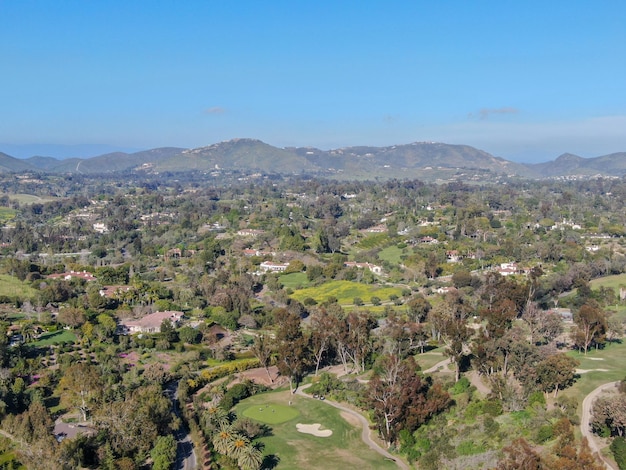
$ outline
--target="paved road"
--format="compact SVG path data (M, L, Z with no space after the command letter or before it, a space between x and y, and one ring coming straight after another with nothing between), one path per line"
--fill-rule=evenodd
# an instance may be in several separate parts
M611 382L602 385L593 390L593 391L584 398L582 406L582 414L580 427L582 436L587 438L591 451L598 454L602 459L607 469L612 470L618 470L618 468L613 466L613 464L605 459L601 454L600 449L590 426L592 405L596 398L604 391L616 387L619 382Z
M194 446L187 428L182 425L180 429L173 434L177 442L177 448L176 459L174 467L175 470L196 470L198 467L197 459L195 453ZM175 381L168 384L166 388L166 395L172 400L172 408L176 416L180 418L181 416L180 410L178 406L178 400L177 393L178 381Z
M362 426L362 440L369 448L380 454L387 459L394 461L398 467L404 470L410 470L410 468L407 464L378 445L371 437L371 431L369 427L369 423L366 418L359 413L336 402L329 400L324 400L323 402L340 410L350 414L358 419ZM312 384L308 384L296 389L297 394L307 398L313 399L314 398L304 393L304 390Z

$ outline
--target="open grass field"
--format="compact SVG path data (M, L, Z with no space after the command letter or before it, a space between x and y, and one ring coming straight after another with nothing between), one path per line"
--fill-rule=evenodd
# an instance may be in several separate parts
M608 276L592 280L590 282L592 289L597 289L602 286L612 288L618 293L620 286L626 287L626 274L621 274L619 275Z
M42 334L36 342L31 343L32 345L37 347L41 346L45 346L62 343L71 343L75 342L77 338L76 338L75 334L67 330L57 330L59 331L50 332Z
M57 198L50 196L41 197L36 195L17 193L19 194L9 194L9 198L18 202L21 204L25 204L42 203L52 201L59 198Z
M0 296L18 297L23 299L26 298L33 298L36 294L38 292L27 284L12 276L1 274L0 277Z
M236 406L235 411L240 417L247 412L254 414L254 410L266 420L266 410L276 409L275 414L286 407L296 411L297 415L281 423L271 424L272 435L261 439L265 446L264 455L274 455L280 459L275 469L318 469L322 470L333 469L397 469L396 465L370 449L361 441L361 427L356 423L352 423L343 418L340 411L321 401L292 394L287 390L256 395L243 401ZM320 423L322 429L332 430L332 435L328 437L317 437L313 435L297 432L296 424L315 424ZM258 412L258 408L263 408L262 412ZM288 405L290 399L293 405ZM348 416L350 420L355 419Z
M352 305L354 298L359 297L366 303L370 303L372 295L378 297L384 301L389 299L389 295L401 296L402 290L396 287L386 287L382 288L374 285L368 285L350 281L332 281L316 287L311 287L299 290L293 293L292 297L300 302L309 297L315 299L318 303L326 301L329 297L334 297L338 300L339 304Z
M310 283L307 277L306 273L291 273L289 274L282 275L279 277L279 281L285 288L298 289L305 287L309 287Z
M403 254L403 250L397 246L393 245L385 248L378 253L378 258L383 261L387 261L395 265L401 264L401 255Z

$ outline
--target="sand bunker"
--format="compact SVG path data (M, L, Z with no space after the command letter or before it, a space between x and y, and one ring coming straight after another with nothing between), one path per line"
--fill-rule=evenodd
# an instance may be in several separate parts
M595 371L606 372L609 370L607 369L576 369L576 373L579 374L587 373L590 372Z
M295 425L299 432L313 435L317 437L328 437L332 435L332 430L320 430L321 424L317 423L313 424L303 424L299 423Z

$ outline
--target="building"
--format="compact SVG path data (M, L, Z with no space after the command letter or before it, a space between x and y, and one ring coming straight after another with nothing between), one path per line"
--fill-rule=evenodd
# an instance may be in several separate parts
M96 279L92 274L86 271L77 272L72 270L73 271L61 273L48 275L47 278L53 279L57 279L70 280L74 278L83 279L87 281L95 281Z
M355 267L359 269L368 269L373 273L378 275L382 274L382 267L369 263L347 262L345 262L344 265L346 267Z
M121 324L123 330L126 334L141 333L160 333L161 325L165 319L170 321L174 327L178 327L183 316L183 312L175 311L165 311L161 312L155 312L145 316L137 320L124 320Z
M260 269L265 272L284 272L287 268L289 265L289 263L277 263L270 261L265 261L260 264Z

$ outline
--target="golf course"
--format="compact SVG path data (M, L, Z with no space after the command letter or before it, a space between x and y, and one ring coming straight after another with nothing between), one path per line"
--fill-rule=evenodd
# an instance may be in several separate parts
M283 390L255 395L239 403L235 409L237 415L250 418L268 425L272 430L271 435L261 439L264 445L264 455L273 456L278 469L288 469L305 468L309 469L358 468L397 469L396 464L370 449L361 439L361 427L355 418L332 407L322 401L291 394L289 390Z

